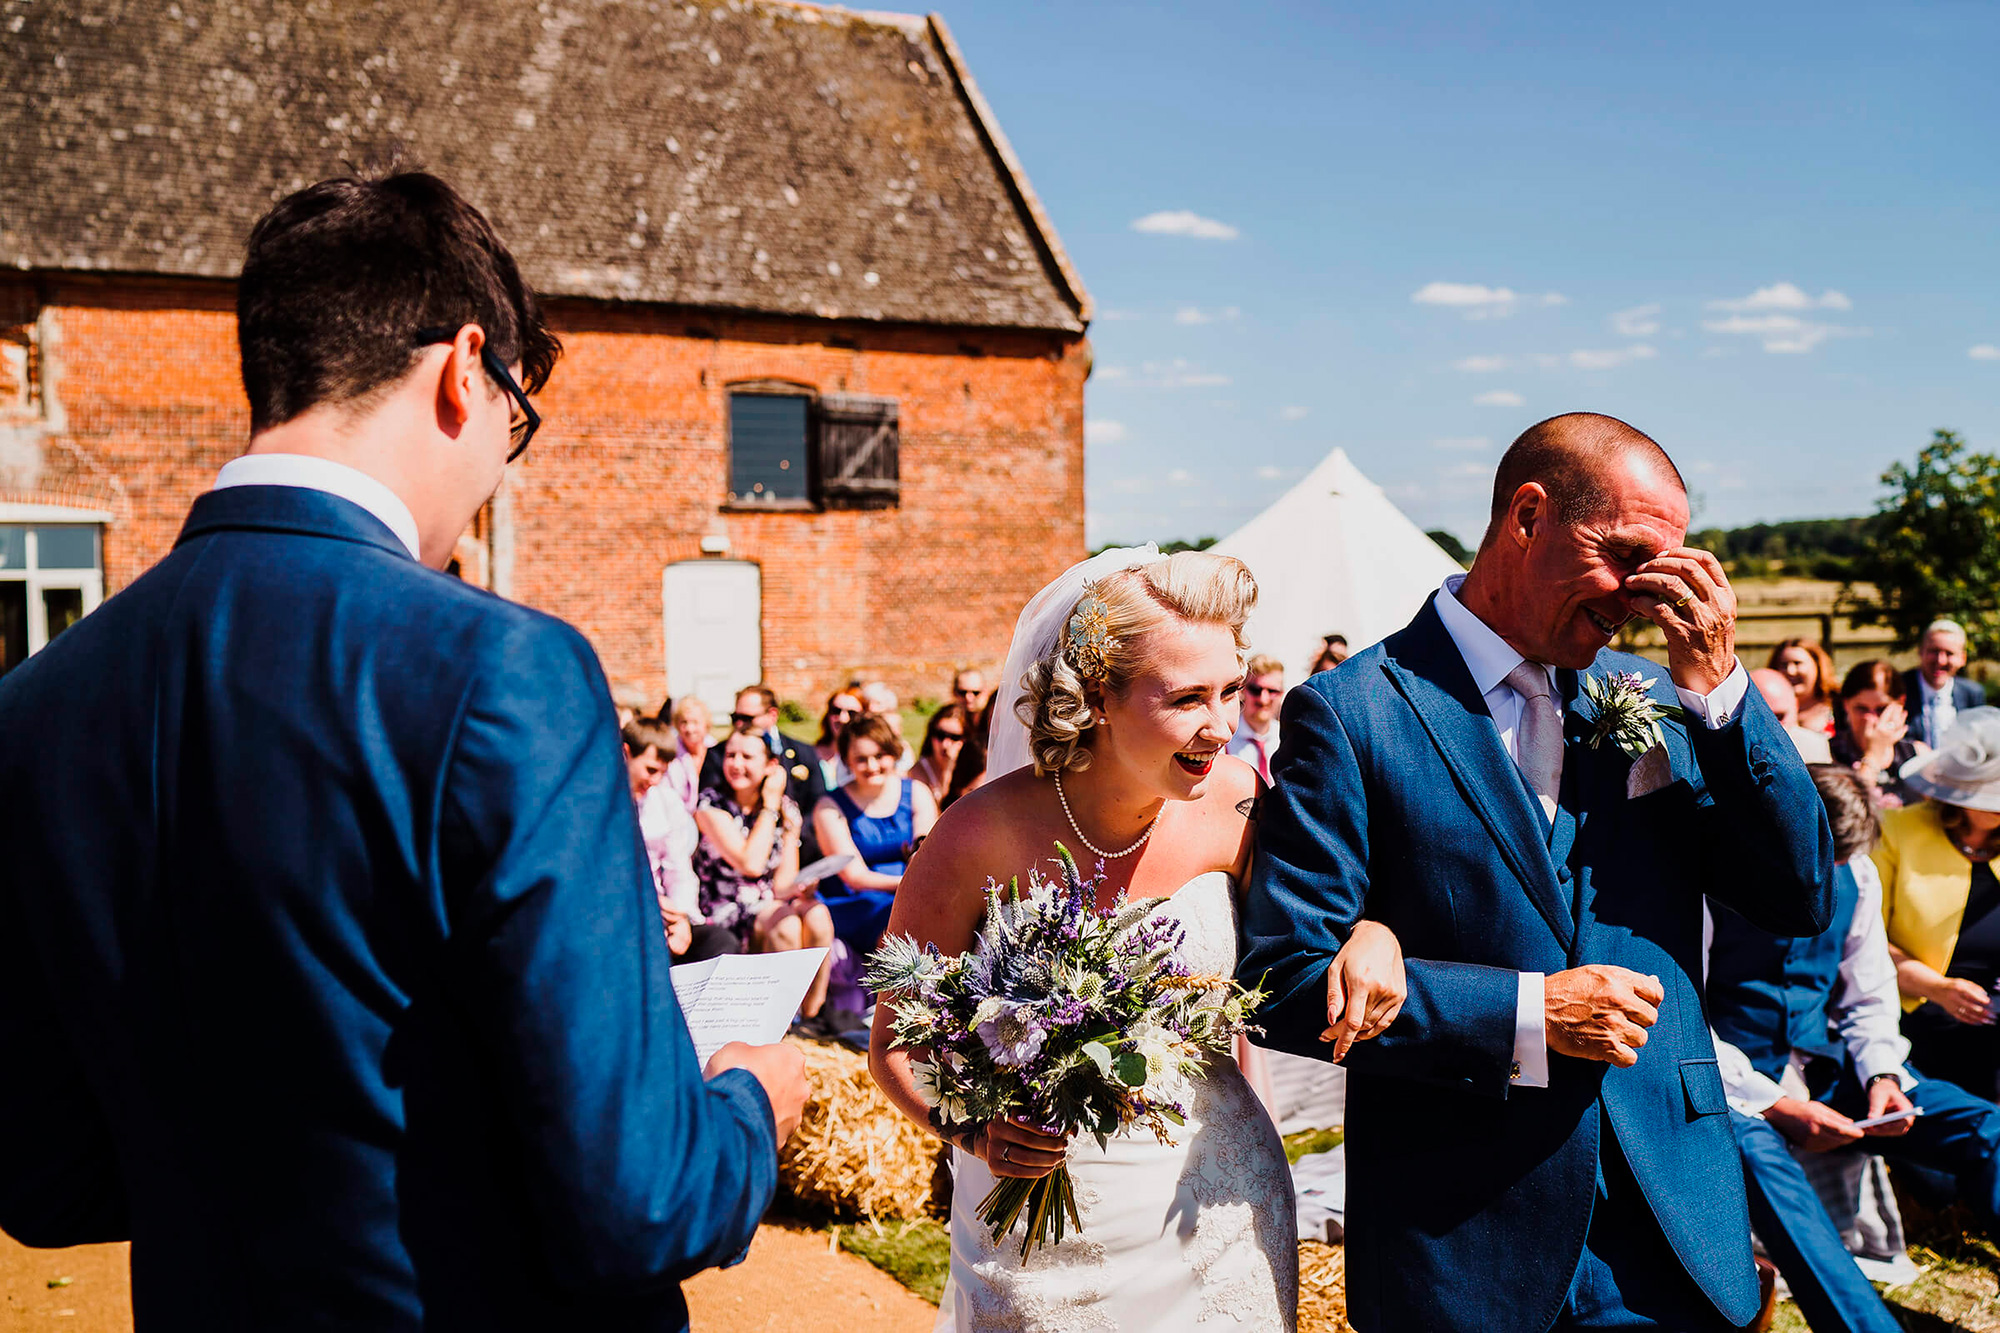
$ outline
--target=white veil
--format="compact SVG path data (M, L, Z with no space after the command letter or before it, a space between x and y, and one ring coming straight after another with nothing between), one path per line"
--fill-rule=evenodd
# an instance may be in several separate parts
M1124 570L1146 566L1166 559L1151 542L1143 546L1110 549L1070 567L1033 597L1022 610L991 706L986 774L989 780L1031 764L1028 729L1016 714L1016 706L1023 697L1022 680L1032 666L1054 652L1062 630L1085 584Z

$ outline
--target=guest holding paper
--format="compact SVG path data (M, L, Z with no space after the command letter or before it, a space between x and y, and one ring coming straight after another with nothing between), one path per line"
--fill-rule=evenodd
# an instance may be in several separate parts
M1900 1326L1858 1268L1792 1150L1825 1151L1864 1143L1868 1151L1944 1173L1955 1182L1959 1198L1990 1223L2000 1211L2000 1109L1945 1080L1923 1076L1909 1066L1910 1045L1898 1031L1898 989L1881 919L1881 884L1868 853L1878 837L1877 813L1864 781L1843 766L1819 765L1811 773L1829 818L1836 860L1834 920L1821 935L1788 939L1768 934L1722 905L1709 906L1708 1006L1755 1229L1816 1333L1842 1329L1894 1333ZM1861 1126L1910 1111L1921 1106L1923 1115Z
M1991 864L2000 850L2000 709L1982 707L1961 712L1941 746L1904 771L1903 781L1921 803L1884 813L1881 841L1873 855L1884 885L1887 932L1905 1012L1902 1025L1919 1066L1990 1099L2000 1096L2000 1026L1996 1026L1992 995L2000 974L2000 887Z
M797 888L801 817L796 805L784 794L787 774L761 735L751 731L733 731L723 748L722 772L727 791L704 789L694 817L703 837L693 860L700 887L700 910L706 921L733 931L744 951L775 952L830 945L834 935L832 918L811 887ZM818 1014L827 992L828 972L824 962L800 1009L808 1019Z
M887 924L894 895L916 842L929 833L937 817L937 805L928 786L897 776L897 765L905 747L886 716L870 713L853 722L840 735L842 758L853 776L849 782L820 801L813 816L821 847L827 856L850 854L854 857L840 872L838 886L829 886L827 894L837 936L857 955L874 950Z

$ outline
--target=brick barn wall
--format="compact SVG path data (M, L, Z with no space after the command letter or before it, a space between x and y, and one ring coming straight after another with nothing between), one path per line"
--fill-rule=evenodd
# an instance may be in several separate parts
M608 674L665 693L662 571L671 562L699 558L703 536L727 536L732 556L762 567L765 675L780 694L811 706L849 675L884 678L905 695L942 696L955 663L998 666L1022 601L1084 552L1082 415L1090 351L1082 339L1031 333L898 327L560 302L550 312L567 350L539 404L546 425L509 480L514 531L513 596L576 623L595 643ZM0 334L19 330L45 305L61 340L47 355L66 428L41 443L121 501L105 540L107 592L123 586L167 551L190 502L248 436L227 286L65 278L0 286ZM897 398L901 425L901 503L895 510L752 514L726 509L728 386L754 379L784 379L821 391Z

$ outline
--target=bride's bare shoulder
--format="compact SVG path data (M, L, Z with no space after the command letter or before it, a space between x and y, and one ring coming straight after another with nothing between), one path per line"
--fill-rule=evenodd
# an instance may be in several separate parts
M936 870L1019 865L1021 853L1031 844L1046 812L1047 784L1026 768L1007 774L964 795L942 814L922 848Z

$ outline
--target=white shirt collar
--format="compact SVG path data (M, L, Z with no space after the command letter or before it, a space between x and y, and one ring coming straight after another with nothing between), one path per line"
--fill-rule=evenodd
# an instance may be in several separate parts
M408 506L384 483L355 468L325 458L295 454L246 454L223 465L211 489L250 485L295 487L320 491L355 503L385 524L414 558L421 562L418 526Z
M1503 640L1497 633L1462 605L1455 595L1467 576L1462 573L1447 577L1439 590L1435 604L1441 621L1467 665L1477 690L1484 696L1503 684L1514 669L1527 659Z
M1935 698L1942 694L1949 695L1949 686L1951 682L1947 681L1947 688L1941 689L1932 686L1920 669L1917 676L1920 692L1921 703L1926 706Z
M1280 722L1275 717L1264 732L1255 731L1250 725L1247 717L1239 718L1239 724L1231 740L1231 744L1255 739L1263 741L1267 746L1274 748L1279 734Z

